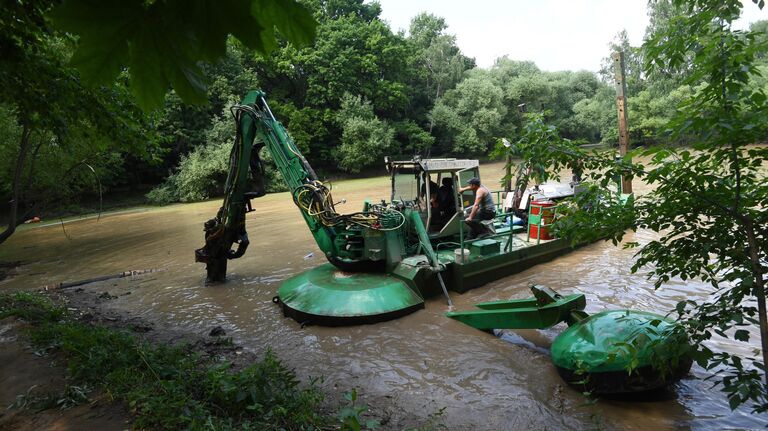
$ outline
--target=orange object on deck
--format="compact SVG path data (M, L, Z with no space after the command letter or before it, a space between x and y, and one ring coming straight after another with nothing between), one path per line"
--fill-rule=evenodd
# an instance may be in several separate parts
M534 239L549 240L554 239L549 230L549 225L553 224L555 212L555 203L551 201L548 200L544 201L532 201L530 204L529 221L528 219L529 229L529 239Z

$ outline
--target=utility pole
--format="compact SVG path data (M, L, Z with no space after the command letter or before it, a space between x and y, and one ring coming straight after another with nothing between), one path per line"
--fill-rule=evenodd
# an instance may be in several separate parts
M619 138L619 152L622 157L627 155L629 148L629 136L627 119L626 100L626 92L624 52L616 52L611 55L614 63L614 74L616 93L616 102L618 114ZM628 194L632 193L632 176L622 176L621 181L621 193Z

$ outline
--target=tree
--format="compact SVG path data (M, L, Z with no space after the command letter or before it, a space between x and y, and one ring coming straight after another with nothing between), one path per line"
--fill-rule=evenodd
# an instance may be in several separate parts
M9 227L0 236L0 242L6 239L39 203L31 191L46 182L54 172L40 172L49 154L58 153L60 171L67 161L74 165L60 173L69 177L81 175L73 168L83 165L107 175L118 172L125 163L138 165L137 160L159 156L148 118L137 109L129 94L146 110L158 107L164 100L170 84L185 102L206 102L207 69L220 58L235 59L233 55L226 56L229 33L260 53L267 53L277 46L277 35L298 44L308 44L313 38L316 23L307 9L293 0L241 0L185 2L175 0L143 1L138 0L94 2L89 0L7 2L0 23L0 44L3 54L0 64L0 94L9 107L0 108L15 118L19 129L9 128L9 135L18 134L16 149L0 151L5 157L0 163L4 165L11 156L14 160L8 193L10 197ZM199 140L200 127L160 121L161 125L172 125L179 140L165 139L186 150L186 137ZM212 93L222 92L225 82L212 80ZM200 109L196 118L209 121L212 115ZM185 108L178 108L183 123L193 116L184 115ZM41 198L48 200L63 188L59 187ZM214 102L214 114L221 107ZM115 157L124 150L128 156ZM226 61L213 67L227 66Z
M675 115L678 106L684 101L690 98L694 91L690 85L682 85L667 93L655 95L653 89L646 89L635 95L630 96L627 103L631 108L631 128L630 132L632 145L650 145L662 143L671 143L670 135L667 129L668 123ZM690 138L685 134L677 134L674 143L678 145L684 145L690 142Z
M768 20L760 20L754 22L750 24L750 32L754 33L756 43L763 44L768 40ZM765 63L768 53L764 52L760 52L755 55L760 61L761 63Z
M606 87L597 78L594 73L583 71L577 72L555 72L550 75L551 85L554 93L548 109L552 111L551 117L564 136L570 139L577 139L588 136L590 132L576 117L573 108L579 101L594 97L599 88Z
M46 16L54 2L9 2L0 21L0 44L3 54L0 60L0 99L7 103L6 112L14 117L17 125L14 144L3 150L14 160L10 170L10 208L7 229L0 234L0 244L12 235L16 229L41 203L32 197L26 195L39 176L37 163L39 155L57 151L61 157L56 161L62 175L79 162L63 156L79 155L87 159L105 156L109 149L120 148L139 155L146 154L147 144L154 142L146 133L143 114L129 101L126 87L120 82L108 87L93 89L83 87L77 73L66 65L66 55L72 52L70 40L52 31ZM73 162L72 166L62 167L66 161ZM58 177L58 186L62 185L63 179ZM36 196L43 200L47 196Z
M427 71L427 86L431 88L433 95L431 99L432 105L439 99L443 92L454 87L460 80L465 69L464 57L458 50L454 36L445 35L441 35L434 40L423 52L423 64ZM430 122L429 132L431 133L434 123Z
M722 377L721 382L732 407L752 399L756 411L768 412L768 320L764 274L768 265L768 214L765 209L768 198L768 179L759 169L768 159L768 148L744 148L749 144L761 141L768 132L768 106L763 89L753 89L747 84L757 74L756 55L766 49L766 45L758 42L754 33L733 30L732 24L740 15L742 3L736 0L718 2L699 0L690 4L675 0L674 5L685 12L674 19L676 26L656 34L645 43L649 69L662 68L680 69L692 47L696 47L686 84L699 86L694 94L683 103L670 125L676 135L687 134L695 137L694 152L669 153L679 161L664 164L656 168L651 179L660 182L656 193L666 199L663 205L647 209L656 229L672 228L671 232L641 251L639 264L654 262L657 266L650 272L662 282L675 275L686 277L700 276L718 290L715 300L699 304L689 301L677 308L681 315L688 316L689 332L696 342L710 338L713 331L720 335L734 329L733 338L747 342L750 333L737 327L751 323L759 325L762 344L762 359L746 358L755 368L746 366L740 357L723 352L713 352L700 344L700 362L708 367L727 366L732 374ZM757 309L745 302L748 297L756 298ZM694 208L698 218L692 217L689 208ZM713 263L710 253L717 255Z
M426 94L427 105L433 106L445 91L452 89L460 81L465 70L474 66L474 61L464 56L456 44L455 36L443 33L448 28L444 19L427 13L421 13L411 20L409 40L416 50L415 64L421 73L419 75L420 81L416 86L423 83L423 90ZM433 131L434 123L431 119L428 127L429 133Z
M363 169L383 160L383 156L391 149L395 130L385 122L376 117L371 103L360 96L354 96L348 93L342 98L342 106L338 113L338 117L342 130L341 144L338 150L340 157L339 165L342 169L352 172L359 172Z
M177 202L190 202L208 199L222 194L229 169L232 144L235 138L235 125L227 106L222 110L221 115L215 116L210 126L204 133L205 143L196 147L190 152L182 156L178 165L166 179L163 183L151 190L147 196L149 200L155 203L162 204ZM268 192L278 192L288 190L271 162L271 158L265 156L266 166L264 181Z
M414 69L408 66L413 52L404 36L392 33L387 24L379 20L380 9L376 3L364 3L360 0L340 0L332 2L315 1L308 4L319 24L315 43L309 47L300 48L284 41L282 46L267 57L256 61L255 70L263 87L268 90L273 111L286 125L291 134L316 168L339 170L337 157L342 131L338 116L345 93L357 95L370 102L375 115L398 129L392 150L395 154L402 148L422 145L426 142L422 132L408 125L413 107L411 96L414 92L410 86L416 80Z
M426 12L422 12L411 19L409 30L409 40L416 46L423 50L427 48L439 37L445 35L444 31L449 27L443 18Z
M334 20L344 17L353 17L358 18L366 22L370 22L379 18L381 11L381 5L377 2L373 2L367 3L362 0L306 0L313 10L317 11L315 16L321 15L329 19Z
M593 97L585 98L576 102L573 106L573 120L581 134L578 138L584 139L590 142L600 142L606 144L610 144L615 146L618 142L618 131L616 125L616 119L615 90L607 85L603 85L598 90ZM632 112L632 131L636 129L636 118L634 110ZM634 107L637 105L629 104Z
M163 109L155 113L157 132L163 137L160 150L163 162L151 176L156 182L163 180L168 172L182 157L199 146L210 143L207 132L224 110L241 99L249 90L259 87L259 80L256 75L254 58L257 54L240 43L235 38L230 38L227 44L227 52L223 58L212 64L203 65L202 70L210 84L208 88L207 103L202 105L192 105L185 103L175 91L167 92Z
M618 33L613 41L609 43L608 55L603 58L599 72L598 72L603 82L612 84L614 81L614 62L611 54L615 52L624 52L625 74L625 79L627 86L628 94L636 94L645 89L646 83L644 72L644 65L642 48L631 46L626 29Z
M600 132L597 126L600 122L591 115L577 115L576 106L583 100L596 98L590 109L598 108L602 110L613 109L605 105L605 92L609 86L600 82L593 73L584 71L576 72L542 72L534 63L514 61L506 57L498 58L490 72L494 82L504 90L504 103L507 108L507 115L502 122L504 130L520 130L523 124L523 117L518 110L524 104L524 110L530 112L549 112L548 117L562 132L568 138L599 142L601 138ZM580 109L584 110L585 101Z
M487 72L480 70L475 70L473 74L457 85L455 89L446 92L445 96L436 103L429 117L443 130L442 140L444 145L455 154L475 155L488 153L496 137L504 134L502 121L507 113L507 109L503 102L503 90L497 86Z
M693 56L692 45L684 52L677 53L681 57L674 63L657 63L652 69L646 66L652 59L646 57L647 54L640 54L644 62L644 70L647 87L654 96L663 95L682 85L685 77L690 75L690 67ZM644 40L655 40L659 42L670 39L687 37L681 32L685 31L679 24L679 19L684 13L684 7L674 0L658 0L648 3L648 11L649 23L646 28ZM641 51L646 52L646 43Z
M524 158L552 159L556 167L579 165L585 172L584 192L578 195L570 212L555 225L559 231L577 241L604 235L616 242L621 240L627 225L659 232L659 238L643 245L627 242L626 247L639 247L632 270L646 267L657 288L674 278L685 280L698 277L712 285L711 298L699 303L692 300L681 301L675 310L695 347L695 352L676 352L691 354L700 365L717 373L715 378L727 395L731 408L750 401L755 412L768 412L768 317L766 313L765 273L768 268L768 179L763 169L768 163L768 147L748 145L764 140L768 132L768 98L762 90L749 84L758 73L757 55L767 48L753 33L733 30L732 25L743 7L739 0L685 2L674 0L673 5L679 13L671 18L673 25L652 34L643 46L647 74L657 73L661 70L689 70L684 83L696 89L683 97L667 126L676 140L685 135L693 140L693 149L659 146L642 151L652 161L646 166L626 160L613 161L611 155L587 153L571 145L563 145L557 136L544 135L537 146L522 146ZM705 342L716 335L747 342L754 327L759 328L763 355L743 356L711 350ZM653 191L637 197L633 207L621 205L618 194L606 192L605 186L619 174L631 175L651 185ZM594 204L597 197L601 205Z
M299 53L297 63L306 73L307 88L306 101L310 105L339 108L342 97L347 92L364 95L375 106L379 113L395 113L404 108L407 103L407 95L406 86L402 77L406 72L405 68L406 46L402 38L392 34L387 25L378 19L367 22L351 15L326 22L319 28L317 41L311 49L306 49Z

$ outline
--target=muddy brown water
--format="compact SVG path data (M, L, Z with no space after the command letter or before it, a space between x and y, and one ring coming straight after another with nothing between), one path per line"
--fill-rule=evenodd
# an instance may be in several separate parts
M579 429L594 428L640 430L687 429L707 430L764 428L766 417L750 415L748 409L730 412L723 394L702 379L709 374L696 366L689 377L654 398L633 401L603 400L588 406L583 395L565 386L548 359L547 348L565 325L542 331L507 331L496 336L475 330L442 316L447 309L443 297L428 299L425 309L394 321L346 328L302 327L284 316L271 301L282 279L325 262L288 194L272 194L253 202L257 212L249 214L247 223L251 244L244 258L230 262L228 283L216 286L204 286L204 265L194 263L193 250L202 245L202 223L216 213L220 200L121 213L66 223L67 238L58 223L22 230L0 247L0 260L23 260L17 275L0 283L0 290L27 289L137 269L159 269L152 274L82 286L90 292L108 291L118 296L108 306L199 333L221 324L244 347L261 352L267 345L303 376L322 376L328 390L342 391L355 387L367 400L389 403L392 409L423 419L445 407L441 420L451 429ZM680 299L704 299L712 290L701 282L674 281L657 291L642 273L630 274L633 252L602 241L462 295L452 294L456 309L468 309L477 302L530 296L528 286L533 283L548 286L562 293L584 292L588 299L587 312L626 307L666 314ZM359 209L365 198L388 198L388 180L381 178L336 183L333 197L349 201L339 209L349 212ZM756 329L749 344L719 339L714 342L714 348L747 354L758 347ZM501 176L501 164L483 165L483 173L489 184ZM641 230L626 239L642 243L652 240L655 234Z

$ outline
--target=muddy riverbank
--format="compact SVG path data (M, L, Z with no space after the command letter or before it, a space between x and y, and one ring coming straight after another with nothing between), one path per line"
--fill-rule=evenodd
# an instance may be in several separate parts
M696 429L705 430L762 428L765 420L743 411L731 412L721 394L702 379L708 375L699 368L661 397L638 401L601 400L588 406L583 396L564 385L549 361L547 349L562 327L544 331L514 331L498 337L471 329L442 316L447 309L442 298L430 298L425 309L391 322L346 328L302 327L284 316L271 300L283 279L324 262L288 194L272 194L254 201L256 212L249 214L247 226L252 244L244 258L230 262L229 282L219 286L204 286L204 266L194 263L193 250L202 245L202 223L216 213L219 201L174 206L67 223L67 237L57 225L22 230L0 247L0 260L22 260L14 276L0 282L2 290L29 289L131 270L156 269L152 274L85 285L80 295L98 295L106 291L114 298L97 303L100 310L140 319L155 326L205 336L212 326L222 326L245 351L257 355L269 348L304 377L324 376L324 390L332 394L356 387L366 403L383 407L390 417L385 429L398 429L429 419L429 415L445 408L442 419L449 429L618 429L635 430ZM631 274L632 252L601 241L562 257L461 295L452 295L457 308L468 309L476 302L529 296L528 284L542 284L564 293L584 292L588 299L588 313L611 308L633 308L665 314L682 298L702 299L711 293L706 283L674 281L656 292L643 273ZM348 199L339 209L348 213L360 209L365 198L388 198L389 183L384 177L340 182L333 187L335 200ZM718 340L717 349L748 353L757 345ZM500 163L483 167L484 180L491 184L502 175ZM627 240L643 243L655 238L653 233L642 231L628 235Z
M30 340L30 332L35 326L13 316L0 320L0 382L4 390L0 392L0 405L9 407L0 412L0 429L32 430L43 429L57 430L78 429L120 430L131 428L132 417L127 406L94 387L69 379L66 367L66 358L55 349L49 350L34 346ZM107 305L117 297L105 292L98 293L86 291L82 288L41 291L57 306L67 310L70 321L84 324L91 328L102 327L131 334L139 345L146 343L152 346L184 346L185 351L202 359L229 363L231 371L238 371L263 360L269 348L253 350L234 343L223 328L215 326L205 333L198 334L160 323L154 323ZM439 412L424 421L389 402L388 397L376 398L358 392L357 405L367 406L361 417L363 421L371 419L381 424L380 429L419 429L432 430L443 429ZM319 382L324 398L318 413L331 419L349 402L344 397L344 392L355 388L344 388L337 384L324 385ZM75 400L67 396L73 389L83 396ZM304 376L302 388L310 381L310 376Z

